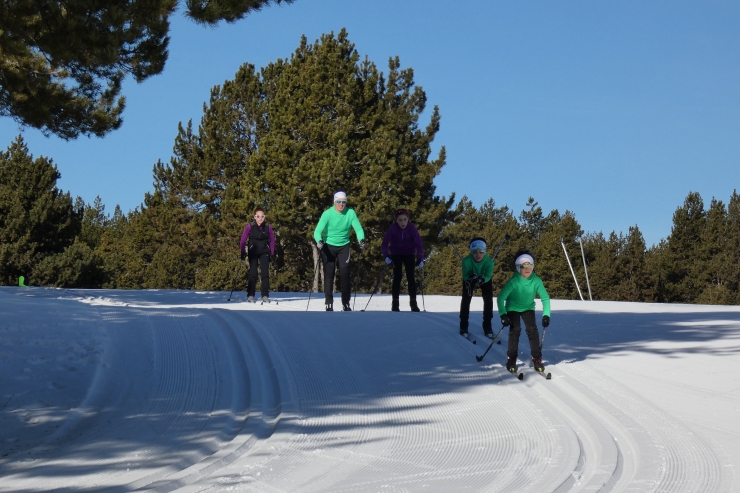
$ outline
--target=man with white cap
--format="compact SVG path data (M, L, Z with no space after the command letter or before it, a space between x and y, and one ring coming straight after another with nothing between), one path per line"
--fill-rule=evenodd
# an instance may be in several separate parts
M354 228L361 250L365 245L365 235L355 211L347 207L347 194L343 191L339 191L334 194L333 207L324 211L314 232L314 238L321 255L324 267L324 286L326 310L333 311L333 296L336 268L338 263L342 287L342 303L344 311L352 311L350 306L351 292L350 259L350 230Z
M497 303L500 317L503 326L510 326L507 355L508 359L506 367L508 371L516 372L516 364L518 353L518 346L521 330L521 323L524 322L526 333L529 340L534 367L539 372L545 371L542 361L542 352L535 317L535 296L539 294L543 307L543 314L542 323L543 327L548 327L550 320L550 298L541 279L533 273L534 263L534 256L529 250L521 250L516 253L515 264L517 271L502 289L497 299Z

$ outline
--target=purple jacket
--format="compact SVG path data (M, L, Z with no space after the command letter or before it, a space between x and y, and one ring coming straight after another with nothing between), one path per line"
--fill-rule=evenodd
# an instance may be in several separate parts
M249 239L249 238L253 224L256 228L257 226L255 222L248 224L245 228L240 241L240 250L242 254L246 253L246 245ZM263 227L267 225L267 234L269 238L269 251L270 255L274 255L275 249L275 240L274 233L270 225L263 221Z
M387 231L383 239L381 247L383 255L386 257L393 255L416 255L418 261L424 260L424 252L421 237L416 227L410 221L407 225L405 229L401 229L395 221Z

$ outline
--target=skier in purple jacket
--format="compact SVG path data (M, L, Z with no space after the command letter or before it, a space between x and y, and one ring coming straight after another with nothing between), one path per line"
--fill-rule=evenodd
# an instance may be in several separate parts
M265 219L265 210L261 207L256 207L254 215L254 220L245 227L240 243L241 259L249 258L248 291L248 302L255 302L254 298L257 278L257 266L260 265L261 273L261 293L263 302L269 302L269 264L275 252L275 237L272 229Z
M409 211L405 209L398 209L395 213L395 221L390 227L384 236L381 247L387 265L393 263L392 304L392 311L399 311L399 297L402 269L405 265L411 311L420 312L416 300L417 291L414 273L415 265L423 268L424 252L421 238L417 229L409 220Z

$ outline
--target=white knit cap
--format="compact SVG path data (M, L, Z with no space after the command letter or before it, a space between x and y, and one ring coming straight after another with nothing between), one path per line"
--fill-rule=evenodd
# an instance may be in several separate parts
M515 264L517 266L527 262L534 264L534 260L531 255L526 254L522 254L516 259Z
M334 200L341 199L347 200L347 196L345 192L343 191L337 191L334 195Z

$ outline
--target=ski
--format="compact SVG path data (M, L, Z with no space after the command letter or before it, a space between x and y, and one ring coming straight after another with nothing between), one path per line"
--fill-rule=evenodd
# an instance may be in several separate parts
M263 305L266 303L269 304L275 303L273 304L277 305L280 303L277 301L273 301L269 299L266 301L262 300L260 304Z
M471 338L468 332L465 334L460 334L461 336L462 337L467 340L473 344L477 344L477 340Z
M524 373L522 372L518 372L517 368L512 370L507 370L508 372L515 376L518 380L522 381L524 377Z
M544 371L538 371L534 366L530 365L530 368L536 373L540 375L546 379L547 380L551 380L552 376L551 372L543 370Z

